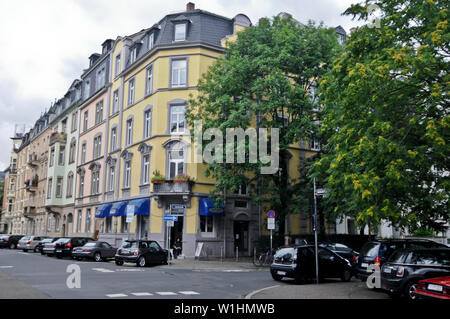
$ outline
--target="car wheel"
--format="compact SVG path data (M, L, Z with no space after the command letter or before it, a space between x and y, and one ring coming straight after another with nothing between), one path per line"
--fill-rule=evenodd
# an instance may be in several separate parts
M405 287L404 290L404 294L407 299L417 299L417 298L413 293L414 289L415 291L418 283L418 282L414 280L408 282Z
M122 266L124 262L122 261L120 261L116 260L115 263L116 265L121 266Z
M102 260L101 254L97 252L97 253L94 254L94 260L97 262L103 261Z
M341 280L345 282L349 282L351 280L352 274L350 270L344 270L341 276Z
M78 261L82 261L82 257L77 257L76 260Z
M59 255L55 256L59 259L62 259L62 256Z
M283 276L278 275L272 272L271 273L272 278L276 281L281 281L283 277Z
M35 247L33 250L34 253L37 253L39 251L38 248L39 247Z
M28 249L23 249L23 252L28 252Z
M140 267L145 267L146 265L146 261L144 256L142 256L138 259L137 266Z
M16 244L12 243L13 244L10 244L9 248L12 249L16 249Z
M41 255L45 255L45 254L42 250L40 253Z

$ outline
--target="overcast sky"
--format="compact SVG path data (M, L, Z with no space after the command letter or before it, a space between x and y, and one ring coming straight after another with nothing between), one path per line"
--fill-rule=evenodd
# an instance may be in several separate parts
M11 142L15 124L25 124L31 128L42 112L49 108L51 102L64 95L74 79L79 78L82 72L88 65L88 58L92 53L101 51L101 43L108 38L115 39L119 36L127 35L151 26L169 13L186 9L187 0L7 0L0 0L0 11L2 15L0 22L0 151L0 171L9 166L9 157ZM328 26L342 25L348 32L351 27L361 24L341 14L355 0L193 0L197 9L202 9L231 18L240 13L246 14L254 24L262 17L271 17L281 12L291 13L295 19L305 23L310 19L318 22L322 21Z

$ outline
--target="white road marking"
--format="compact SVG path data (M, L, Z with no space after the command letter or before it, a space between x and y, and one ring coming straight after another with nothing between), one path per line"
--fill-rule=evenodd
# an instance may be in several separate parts
M112 298L123 297L127 297L127 295L125 294L108 294L105 296Z
M245 296L245 299L251 299L252 296L262 291L277 287L279 287L279 285L275 285L273 286L267 287L257 290L254 291Z
M116 269L115 271L135 272L141 272L145 271L144 269L132 268L128 268L130 269L124 268L126 269Z
M199 295L199 293L194 291L179 291L179 293L186 295Z
M250 270L242 270L239 269L235 270L223 270L223 272L250 272Z
M12 268L15 266L0 266L1 269Z
M178 295L176 293L172 292L156 292L157 294L165 296L168 295Z
M114 272L113 270L109 270L104 268L93 268L91 269L96 271L103 272Z
M153 295L152 293L144 292L140 292L136 293L131 293L132 295L139 296L153 296Z

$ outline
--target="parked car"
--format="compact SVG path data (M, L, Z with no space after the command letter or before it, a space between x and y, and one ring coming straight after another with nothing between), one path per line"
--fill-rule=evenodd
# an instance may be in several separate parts
M57 240L59 238L46 237L39 241L35 248L34 249L35 252L39 252L44 255L43 248L46 243L51 243Z
M150 264L167 264L168 256L168 250L161 248L159 244L155 241L147 240L125 240L119 249L117 249L115 256L115 261L116 265L123 265L124 262L135 263L140 267L144 267Z
M77 247L73 248L72 253L72 257L78 260L81 260L85 258L93 259L97 262L104 260L110 259L115 257L116 248L112 247L109 243L102 241L96 241L94 242L89 242L85 244L85 245L81 247Z
M72 256L72 252L73 248L78 247L84 246L87 242L94 241L94 239L93 238L85 237L73 237L71 238L61 238L56 241L55 242L55 256L60 259L66 256Z
M417 239L387 239L385 240L378 240L370 241L363 245L362 249L360 251L355 267L356 276L363 281L367 280L368 276L374 271L368 269L370 264L377 264L381 267L390 256L394 252L399 249L420 248L437 248L442 247L447 248L445 245L437 243L433 241L424 239L423 240Z
M342 257L348 260L352 265L356 265L359 254L359 253L355 251L351 248L343 244L337 243L323 243L319 246L324 247L332 251Z
M420 280L425 279L450 275L450 248L413 248L407 249L397 250L381 268L381 288L385 290L393 297L403 295L411 299L415 299L414 291L416 290L417 284Z
M24 236L19 240L17 248L20 249L21 249L25 252L29 251L27 250L32 250L35 252L37 252L36 248L40 241L47 237L44 236Z
M441 277L422 280L417 284L416 289L413 293L417 298L422 299L445 299L450 300L450 276L445 277Z
M278 250L274 257L274 261L270 267L270 272L274 280L279 281L285 277L292 278L298 283L302 283L314 278L316 278L315 255L315 249L314 245L307 245L290 248L285 248ZM350 262L327 248L318 247L319 267L319 275L320 279L329 278L341 278L342 281L350 281L352 274L352 267Z
M16 249L19 241L25 235L5 235L0 238L0 248L5 248Z
M46 242L44 243L42 243L42 247L41 254L49 256L53 256L55 252L55 242L61 238L59 237L55 237L50 240L46 240Z

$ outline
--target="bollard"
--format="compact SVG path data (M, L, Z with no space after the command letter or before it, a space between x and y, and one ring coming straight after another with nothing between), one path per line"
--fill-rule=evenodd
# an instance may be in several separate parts
M221 245L220 255L221 253L221 262L223 262L223 248Z
M238 247L236 247L236 263L238 260Z

